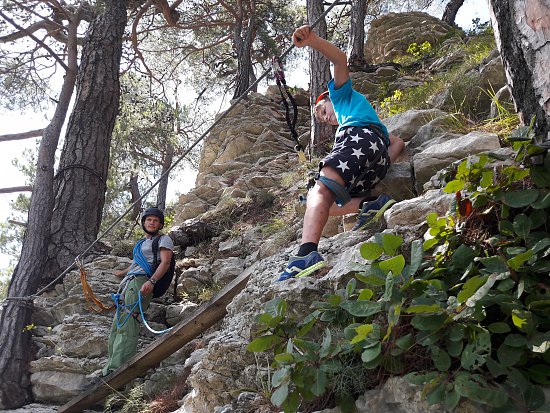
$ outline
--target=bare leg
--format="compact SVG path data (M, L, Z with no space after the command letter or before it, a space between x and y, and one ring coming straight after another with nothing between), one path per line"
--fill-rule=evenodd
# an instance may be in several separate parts
M394 162L400 154L401 154L405 147L405 145L404 141L400 138L394 135L390 135L390 145L388 148L388 154L390 159L390 163L394 163Z
M318 180L308 195L306 211L304 217L302 236L301 244L312 242L318 244L323 230L327 222L332 205L335 205L336 196L330 189ZM343 181L335 169L329 167L325 167L321 170L321 174L338 182L343 185Z

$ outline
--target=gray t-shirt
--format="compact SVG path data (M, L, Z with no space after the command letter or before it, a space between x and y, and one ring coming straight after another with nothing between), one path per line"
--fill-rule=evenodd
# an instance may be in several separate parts
M146 238L144 242L142 243L141 248L143 254L148 263L152 266L153 265L154 257L152 249L153 238ZM165 248L173 251L174 245L172 239L167 235L162 235L159 241L159 249L158 258L160 261L160 249ZM133 259L127 274L147 274Z

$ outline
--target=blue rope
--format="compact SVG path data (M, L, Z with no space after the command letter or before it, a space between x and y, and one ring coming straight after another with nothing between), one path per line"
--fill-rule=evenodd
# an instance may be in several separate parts
M117 326L118 329L122 328L126 323L130 317L133 313L135 309L138 304L138 301L130 305L121 305L120 300L120 294L111 294L111 296L114 302L116 307L115 322ZM131 307L126 317L122 323L120 323L120 309L126 309L130 308Z
M144 313L142 307L142 299L141 290L138 295L138 301L140 313L144 324L148 330L155 334L161 334L171 330L173 327L168 328L160 331L152 329L147 322L145 318Z
M146 273L149 278L153 275L153 270L151 266L143 254L141 246L145 241L145 239L140 239L136 244L133 250L133 259Z

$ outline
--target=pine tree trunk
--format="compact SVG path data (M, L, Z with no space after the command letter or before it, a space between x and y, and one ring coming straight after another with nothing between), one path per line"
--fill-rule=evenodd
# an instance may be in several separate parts
M62 127L68 110L78 71L77 54L77 38L78 18L68 25L67 62L68 67L53 117L43 134L39 149L34 188L31 197L26 229L19 261L13 273L8 292L8 298L4 302L0 320L0 335L1 339L0 354L0 409L21 407L32 399L29 374L29 364L34 355L32 343L32 330L28 328L31 324L33 306L31 301L15 299L19 297L27 297L36 293L40 285L47 256L47 248L50 232L50 223L53 201L53 184L55 155Z
M550 79L548 75L548 67L550 67L550 8L547 1L539 0L490 0L489 4L496 41L502 57L507 78L517 110L520 114L524 123L529 124L534 116L535 120L534 128L536 135L540 138L550 141Z
M163 210L166 210L167 189L169 181L169 174L167 174L159 183L157 195L157 206ZM163 175L172 165L173 160L174 156L174 147L171 143L167 143L166 150L163 159L161 175Z
M320 52L308 47L310 60L310 92L311 114L311 127L310 150L312 154L324 153L332 141L334 134L334 127L328 125L324 125L317 121L313 112L313 106L318 95L326 90L328 81L331 79L330 66L330 62ZM308 21L312 23L318 19L324 11L323 0L307 0L307 7ZM314 29L319 36L326 39L327 37L327 27L325 19L322 19Z
M350 65L350 69L357 68L359 69L365 66L364 46L365 42L365 33L364 26L367 4L367 0L352 0L351 5L350 28L350 32L348 44L348 62Z
M111 138L119 103L119 70L122 47L122 39L126 22L125 0L109 0L104 14L95 20L90 26L83 47L79 74L77 80L77 93L74 110L69 120L58 172L55 178L55 199L51 227L51 242L49 246L47 271L51 275L55 275L74 262L75 257L85 250L96 238L100 225L105 197Z
M455 23L456 16L459 10L462 6L464 2L464 0L450 0L448 4L446 5L442 18L443 21L450 25L454 25Z
M255 33L255 0L248 0L249 9L245 12L245 5L242 0L237 0L237 14L238 16L234 30L234 44L237 55L238 65L236 79L236 86L233 99L240 97L250 86L250 81L255 78L253 71L252 60L251 56L252 50L252 45ZM246 28L244 26L246 20Z

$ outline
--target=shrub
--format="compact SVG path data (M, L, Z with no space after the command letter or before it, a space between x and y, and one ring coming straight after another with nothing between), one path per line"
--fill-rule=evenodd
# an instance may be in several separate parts
M470 399L498 412L537 410L545 403L540 385L550 384L550 295L547 281L550 265L550 155L531 143L530 128L522 128L508 139L517 152L514 165L496 167L487 154L460 161L444 190L456 194L456 208L445 217L428 214L425 241L413 240L405 255L402 237L392 234L377 234L372 241L362 244L360 251L367 264L354 264L355 276L346 286L312 304L313 310L307 317L295 319L287 314L285 301L277 298L268 302L264 312L257 317L258 335L247 347L251 352L274 351L271 402L288 412L295 412L306 404L331 395L344 412L354 410L354 400L366 388L357 388L357 382L365 383L364 377L370 378L365 387L374 387L388 375L404 375L412 383L423 386L423 393L430 404L440 403L451 412L462 399ZM531 162L537 156L542 160L541 165Z

